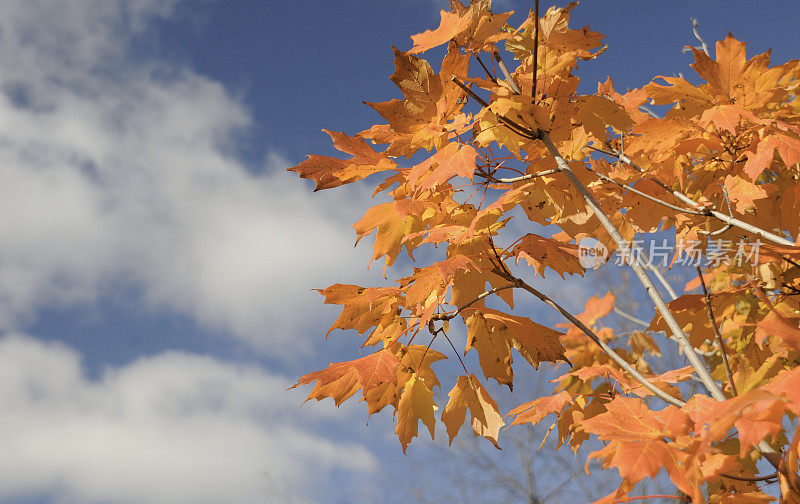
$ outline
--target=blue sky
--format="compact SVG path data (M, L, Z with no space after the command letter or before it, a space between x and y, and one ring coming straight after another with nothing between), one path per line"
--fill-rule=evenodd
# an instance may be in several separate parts
M444 3L429 0L310 2L154 0L83 0L56 3L45 0L0 1L0 385L0 447L0 498L3 502L122 503L369 502L387 484L401 496L411 468L434 464L427 441L417 441L403 457L388 415L378 415L365 427L365 410L358 405L309 404L299 410L304 391L284 391L301 374L353 356L357 343L345 333L321 339L337 312L310 290L337 282L369 284L379 281L379 268L366 272L370 244L353 248L352 224L369 204L369 189L359 185L312 195L310 184L284 172L311 153L333 154L323 128L354 133L370 126L378 117L360 102L393 98L391 45L408 50L409 35L435 26ZM574 10L573 21L607 34L608 52L578 69L587 92L611 74L618 89L640 86L656 74L691 73L682 45L695 44L687 20L696 17L709 44L730 32L748 42L749 55L772 48L776 64L800 56L796 27L800 5L791 1L761 3L757 14L751 2L588 2ZM592 290L550 280L543 283L577 310ZM526 12L530 4L508 0L495 6Z

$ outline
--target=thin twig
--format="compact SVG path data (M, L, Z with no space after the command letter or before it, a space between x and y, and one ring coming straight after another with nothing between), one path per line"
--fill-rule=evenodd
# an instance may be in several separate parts
M712 307L711 301L711 297L707 289L701 268L697 265L696 268L705 299L707 314L717 341L720 351L728 382L733 396L738 396L738 392L735 385L732 374L723 338L719 330Z
M517 177L499 178L489 174L478 174L481 176L492 182L499 183L506 183L510 184L513 183L532 179L540 177L554 174L560 171L557 169L549 169L551 170L546 170L532 174L528 174Z
M479 54L475 54L475 57L478 62L483 69L487 76L492 82L497 83L497 81L495 77L491 73L480 58Z
M661 119L661 116L654 111L652 109L645 105L640 105L639 108L643 111L645 112L652 117L656 119Z
M711 232L703 230L698 230L698 234L703 234L709 236L716 236L720 235L729 230L732 228L732 224L726 224L723 227L715 231Z
M705 215L704 213L694 210L684 208L673 205L667 202L638 190L631 186L617 181L593 169L587 164L586 168L593 173L600 179L618 186L645 198L660 204L666 207L683 213L687 213L695 215Z
M520 125L514 121L499 114L495 114L501 122L513 132L525 138L532 140L540 139L543 133L541 130L533 130ZM462 83L455 75L451 80L457 84L460 88L466 92L481 105L488 108L490 104Z
M516 287L516 285L512 284L492 289L484 292L479 295L474 299L457 308L454 312L435 314L431 316L431 320L450 320L458 316L460 312L479 301L495 293Z
M701 44L702 49L705 54L710 57L710 52L708 46L704 40L699 33L698 29L699 23L696 18L690 18L692 27L693 34Z
M515 94L520 94L520 89L504 62L501 58L498 52L494 52L493 54L501 70L504 75L507 82L510 86Z
M620 309L616 306L614 306L613 311L620 316L637 324L646 328L650 327L650 324ZM698 349L694 349L698 354L705 357L715 356L716 352L706 352ZM670 335L666 335L667 338L675 341L674 337ZM627 333L620 333L620 335L629 334ZM661 331L653 331L656 332L663 332Z
M531 293L542 301L558 311L563 316L579 329L596 344L613 360L624 370L632 376L648 390L656 396L669 403L679 407L685 406L685 402L668 394L654 385L620 356L590 329L582 322L554 301L548 296L531 286L519 278L514 277L506 279L515 282L517 286Z
M488 235L488 240L491 247L494 255L498 261L501 271L507 275L511 276L511 272L510 272L496 248L491 235Z
M752 482L763 481L777 478L778 473L776 472L767 475L761 476L755 476L749 477L733 475L729 474L721 473L719 475L726 478L742 481L748 481Z
M650 326L650 324L632 315L625 312L618 308L619 307L614 306L613 311L617 314L626 319L642 326L646 328Z
M673 301L679 297L671 285L666 279L661 271L656 265L649 261L645 266L648 270L652 272L667 291L667 292Z
M785 256L782 257L782 258L789 263L795 266L796 267L800 268L800 264Z
M676 190L673 190L663 182L655 177L650 177L653 181L665 190L671 193L680 200L698 210L704 215L715 218L725 223L754 234L760 237L780 245L794 247L795 243L787 239L753 225L745 222L712 209L706 208L695 201ZM616 157L641 173L647 172L625 155L619 152L601 149L591 146L587 147L601 153Z
M533 100L536 100L537 84L538 57L539 41L539 0L534 0L535 32L534 36L533 59L532 66L533 64L532 77L532 92L531 96Z
M450 79L457 84L462 90L466 92L474 99L480 104L484 107L489 107L489 103L482 98L462 83L460 81L457 77L454 76ZM518 128L522 128L521 126L517 125Z

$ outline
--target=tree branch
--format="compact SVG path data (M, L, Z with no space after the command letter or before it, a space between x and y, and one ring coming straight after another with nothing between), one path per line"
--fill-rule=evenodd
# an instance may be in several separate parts
M683 406L685 402L668 394L654 385L646 378L621 357L589 328L582 322L563 308L549 297L531 286L519 278L507 278L507 280L516 282L516 286L529 292L556 310L563 316L579 329L604 351L611 359L632 376L648 390L658 397L668 403L679 407Z
M619 182L605 175L600 173L593 169L587 164L586 168L602 180L616 185L626 190L669 208L683 213L687 213L697 215L706 215L702 212L684 208L674 205L638 190L631 186Z
M722 473L718 474L723 477L740 481L746 481L753 482L764 481L772 479L777 478L778 473L776 472L764 476L760 476L746 477Z
M698 210L704 215L716 218L722 222L754 234L769 241L785 246L795 246L794 242L758 227L712 209L706 208L695 201L676 190L673 190L663 182L655 177L650 177L653 181L665 190L671 193L680 200ZM587 146L591 149L601 153L615 157L632 167L641 173L646 173L646 171L621 152L604 150L591 146Z
M498 52L494 52L493 55L497 61L498 65L505 77L506 81L510 86L515 94L519 94L522 92L513 78L504 62L501 58Z
M681 328L668 308L660 294L638 260L628 260L629 264L653 301L689 362L695 370L700 380L715 399L722 400L727 399L713 379ZM556 161L559 168L569 179L572 184L581 194L584 200L623 253L630 257L630 247L603 211L560 154L548 135L544 132L542 140Z
M715 335L720 351L726 374L727 380L731 389L733 396L739 396L733 379L731 370L725 346L724 341L718 327L712 307L711 301L711 297L707 289L700 266L696 266L697 271L704 296L708 317Z
M541 130L534 130L527 128L504 116L499 114L495 114L501 122L515 133L525 138L532 140L540 139L542 134ZM451 80L457 84L460 88L466 92L481 105L487 108L491 105L462 83L455 75Z
M710 57L710 52L708 46L702 37L699 33L698 26L699 28L699 21L695 18L690 18L691 22L692 28L693 33L697 40L701 43L701 47L703 51L706 55Z
M477 302L495 293L505 290L517 287L514 283L509 285L503 286L489 290L480 294L474 299L457 308L453 313L441 313L432 315L430 320L442 320L447 321L452 319L459 315L460 312Z
M537 84L538 57L539 43L539 0L534 0L535 31L534 38L534 44L532 58L533 56L532 84L531 97L534 101L536 100Z
M552 169L548 170L544 170L536 173L523 175L522 176L505 178L498 178L488 174L478 174L481 176L492 182L499 183L507 183L509 184L521 181L529 180L543 176L554 174L560 171L557 169Z

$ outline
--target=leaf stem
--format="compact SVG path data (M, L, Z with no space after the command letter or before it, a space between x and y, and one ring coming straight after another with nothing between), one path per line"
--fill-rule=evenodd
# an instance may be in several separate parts
M454 345L452 341L444 330L442 330L442 333L447 341L448 342L455 353L465 373L468 375L470 374L465 365L462 359L460 354Z

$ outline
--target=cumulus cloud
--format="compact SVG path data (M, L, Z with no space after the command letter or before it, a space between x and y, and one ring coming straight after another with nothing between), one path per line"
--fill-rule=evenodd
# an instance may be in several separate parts
M320 301L309 289L359 275L368 257L364 246L354 255L351 223L359 218L369 196L356 187L313 197L308 186L283 171L290 163L273 152L260 167L247 167L234 155L237 137L252 124L247 110L219 83L172 62L144 60L129 50L153 17L169 16L176 1L93 0L55 3L45 0L9 0L0 4L0 234L0 328L22 328L42 307L88 305L121 287L138 293L143 306L176 311L222 332L238 336L264 348L278 349L298 331L309 327L307 316L299 316L302 307L315 306Z
M287 379L253 368L224 363L209 357L173 352L139 359L127 365L108 369L93 381L82 372L80 355L72 348L18 334L0 338L0 443L4 447L0 465L0 497L5 501L11 498L46 495L61 503L158 504L284 503L304 496L292 497L292 489L304 486L302 474L314 474L318 483L331 468L358 472L369 471L376 463L368 451L346 442L334 442L310 433L309 424L325 422L323 408L310 408L300 417L295 396L286 394Z

